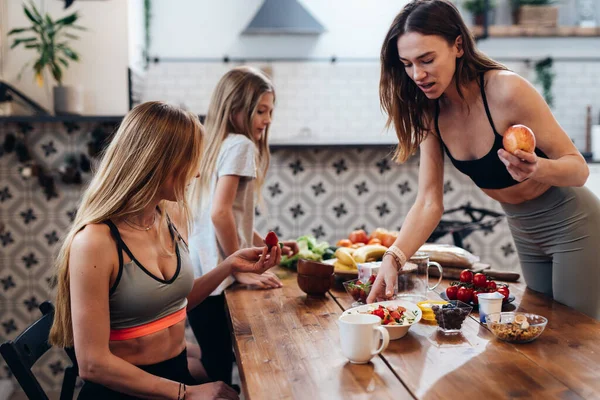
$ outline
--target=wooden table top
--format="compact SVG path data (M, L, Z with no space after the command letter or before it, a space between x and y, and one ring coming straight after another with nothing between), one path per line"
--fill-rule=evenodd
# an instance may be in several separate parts
M325 297L310 297L299 290L293 273L278 268L277 273L284 282L284 288L265 291L249 290L235 286L225 292L232 323L236 355L247 399L265 399L408 398L431 399L472 398L511 398L516 397L578 399L583 398L600 398L600 323L584 315L530 290L522 283L510 283L511 292L517 298L508 309L544 315L549 321L546 329L536 341L528 344L511 344L497 340L485 326L479 323L478 314L474 312L464 323L459 335L444 335L433 325L421 322L413 326L404 338L392 341L385 351L366 365L351 365L341 354L337 321L343 310L350 308L353 300L341 286L335 286ZM438 294L431 292L430 298L439 299ZM449 283L444 281L442 290Z

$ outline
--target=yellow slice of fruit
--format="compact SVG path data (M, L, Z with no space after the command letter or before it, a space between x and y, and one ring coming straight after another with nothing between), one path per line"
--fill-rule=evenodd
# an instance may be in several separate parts
M515 316L514 322L518 324L522 324L526 322L527 322L527 317L524 315L520 314Z

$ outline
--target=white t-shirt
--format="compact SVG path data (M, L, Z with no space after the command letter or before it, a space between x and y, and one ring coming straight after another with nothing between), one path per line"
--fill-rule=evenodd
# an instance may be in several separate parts
M196 278L214 269L225 257L225 254L217 239L215 229L210 216L215 189L218 178L228 175L235 175L240 177L239 183L233 204L233 212L240 248L251 247L253 242L254 218L255 199L254 194L256 171L255 155L257 150L253 142L245 135L230 133L223 142L216 163L216 172L211 183L210 198L201 214L194 222L194 228L189 240L190 254ZM233 277L229 275L215 290L211 295L218 295L235 281Z

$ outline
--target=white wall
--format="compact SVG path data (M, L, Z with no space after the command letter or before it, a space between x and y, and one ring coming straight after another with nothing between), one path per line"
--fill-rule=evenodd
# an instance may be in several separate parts
M326 27L327 32L317 36L254 36L241 34L264 0L153 0L152 37L151 53L160 57L176 57L222 58L225 54L231 57L329 57L333 55L340 57L354 57L378 59L383 39L391 22L407 1L403 0L298 0L310 13ZM600 56L600 37L590 38L493 38L480 42L480 48L494 57L545 57L550 55L554 57ZM574 6L565 1L560 4L561 21L566 24L574 23ZM500 10L496 10L496 20L502 18ZM465 14L465 20L470 20L469 15Z
M392 20L406 2L401 0L300 0L300 3L324 25L328 31L318 36L248 36L240 35L264 0L153 0L152 41L152 53L164 57L220 57L227 55L235 57L328 57L335 55L342 57L378 57L382 41Z
M56 19L78 10L81 16L79 24L89 29L79 34L80 39L72 43L73 49L79 53L82 60L78 63L71 63L68 69L64 71L64 85L74 84L81 85L85 92L85 115L122 115L128 111L128 86L127 82L128 50L128 2L124 0L92 1L79 1L64 11L64 2L55 0L35 0L35 5L42 6ZM23 65L35 56L34 50L21 48L4 51L2 61L1 78L17 88L49 110L53 109L51 95L47 94L46 89L36 86L32 69L27 69L20 81L16 78ZM3 34L14 28L29 26L29 22L22 10L23 0L0 0L4 2L3 9L7 11L4 19L6 27L2 29ZM9 48L11 41L3 37L2 43ZM50 79L51 87L56 83Z
M129 60L129 66L139 72L143 71L145 64L143 54L145 43L145 33L144 20L145 16L144 5L144 0L127 0L128 6L128 38Z

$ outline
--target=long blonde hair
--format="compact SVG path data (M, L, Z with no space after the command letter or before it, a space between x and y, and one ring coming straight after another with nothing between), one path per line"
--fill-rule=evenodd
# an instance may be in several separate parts
M200 170L204 172L195 183L191 195L194 212L200 212L203 206L202 199L207 199L210 194L210 186L221 146L229 133L239 133L249 138L255 145L258 150L256 155L257 175L257 199L261 201L261 192L270 161L270 153L268 145L269 126L265 131L260 140L256 140L252 132L252 120L257 111L258 103L262 95L266 93L275 93L273 85L268 77L258 69L246 66L240 66L230 70L221 78L213 92L205 121L206 135L206 144L204 154L200 163ZM243 117L243 125L238 127L235 118L240 112Z
M189 224L191 221L190 210L185 197L186 186L198 172L198 166L203 146L203 128L197 116L180 108L161 102L148 102L137 106L126 115L110 144L107 148L97 171L83 195L74 221L65 238L56 261L57 291L54 322L50 334L49 343L62 347L73 346L73 328L72 324L69 267L70 248L75 235L87 225L126 217L142 211L154 200L165 181L171 177L175 177L175 196ZM164 225L166 216L163 211L160 223ZM159 207L164 211L164 201Z
M507 70L505 66L491 59L477 49L473 38L455 5L447 0L413 0L407 4L395 18L385 38L381 51L381 73L379 91L381 108L388 114L386 128L393 124L399 141L394 157L395 162L404 162L415 152L426 135L434 116L435 108L435 100L428 99L407 74L403 64L399 59L397 44L399 37L408 32L415 32L425 35L436 35L446 40L452 46L458 36L462 36L464 55L456 60L455 82L458 93L462 97L461 87L477 78L479 74L489 70L498 69Z

